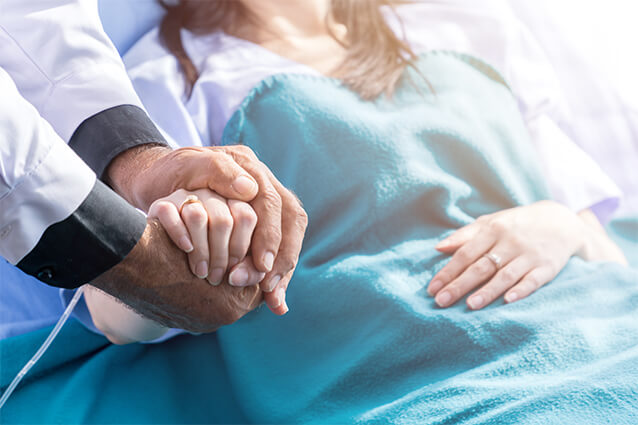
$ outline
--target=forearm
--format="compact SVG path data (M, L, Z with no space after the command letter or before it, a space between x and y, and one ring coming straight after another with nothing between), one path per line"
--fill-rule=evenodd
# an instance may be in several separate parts
M628 264L627 260L621 249L613 242L594 214L591 210L587 209L578 213L578 216L584 224L583 243L581 248L577 253L578 256L588 261L607 261L616 262L624 265Z
M92 286L86 285L84 292L84 297L94 325L112 342L116 344L125 344L135 342L145 342L154 340L163 336L169 329L153 321L142 316L115 298Z

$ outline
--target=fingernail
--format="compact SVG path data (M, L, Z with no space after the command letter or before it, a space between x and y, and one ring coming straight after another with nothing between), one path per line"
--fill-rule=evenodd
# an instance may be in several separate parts
M205 261L201 261L196 267L195 271L196 276L202 279L205 279L208 275L208 263Z
M518 299L518 295L516 292L512 292L507 294L506 293L505 300L507 303L511 303L517 300Z
M274 275L276 276L272 277L266 286L265 291L268 292L272 292L280 281L282 277L281 275Z
M221 282L225 272L225 269L221 268L217 268L213 269L208 278L209 283L214 286L218 286Z
M248 195L252 194L256 189L257 184L253 179L247 176L240 176L231 184L232 188L237 192L241 194Z
M187 236L183 236L179 241L179 245L183 251L184 250L187 254L188 253L192 252L194 248L190 240Z
M445 307L451 302L452 298L451 294L446 291L441 293L435 298L435 302L441 307Z
M237 264L239 263L239 259L235 257L230 257L229 260L229 269L233 267Z
M484 299L482 295L478 295L469 298L468 301L469 306L473 309L478 309L482 307L484 303Z
M444 240L440 242L434 247L437 248L445 248L449 246L450 246L450 242L448 240Z
M274 257L275 259L274 253L269 251L264 255L263 260L264 265L268 271L271 271L274 263Z
M285 304L285 292L283 288L278 288L275 295L276 302L273 306L273 308L278 308L283 304Z
M435 280L433 280L429 285L427 290L429 294L429 295L434 296L438 291L442 285L442 281L441 281L437 279Z
M233 286L243 287L247 285L249 277L248 271L245 268L241 267L233 271L229 276L229 284Z

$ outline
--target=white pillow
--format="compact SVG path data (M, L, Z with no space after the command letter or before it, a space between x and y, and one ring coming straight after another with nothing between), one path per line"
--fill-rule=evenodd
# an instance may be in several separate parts
M164 13L163 9L156 0L98 0L98 6L101 19L105 30L115 45L121 55L124 55L133 44L143 35L159 23Z

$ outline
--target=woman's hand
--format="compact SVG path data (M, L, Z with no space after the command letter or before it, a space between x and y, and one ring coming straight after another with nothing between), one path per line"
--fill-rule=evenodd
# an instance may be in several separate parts
M149 209L149 217L158 219L174 243L187 253L191 270L196 276L216 286L220 284L227 270L234 267L244 260L250 247L251 239L258 219L250 205L244 202L225 199L208 189L189 191L179 189L167 197L156 200ZM243 267L246 272L239 275L235 273L229 282L234 286L251 286L262 280L266 273L257 272L253 267Z
M247 254L251 247L251 242L257 222L257 216L249 203L225 199L209 189L190 191L179 189L167 197L156 200L149 209L149 217L158 219L174 243L188 254L190 269L198 278L205 279L214 286L220 285L228 270L228 283L233 286L242 287L259 284L267 273L260 272ZM285 301L286 287L281 285L276 290L264 294L264 301L275 314L282 315L289 311Z
M562 205L551 201L543 201L532 205L510 209L481 217L471 224L460 229L437 245L436 250L453 255L449 263L435 275L429 285L428 290L440 307L448 307L476 288L481 287L467 299L468 306L474 310L483 308L505 293L505 301L509 303L524 298L556 277L571 257L583 250L587 243L590 230L581 218Z

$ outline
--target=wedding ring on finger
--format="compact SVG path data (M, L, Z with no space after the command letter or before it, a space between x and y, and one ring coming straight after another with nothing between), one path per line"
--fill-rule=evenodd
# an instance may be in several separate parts
M189 204L198 203L202 203L196 195L188 195L185 199L181 204L179 208L179 214L181 215L184 207Z
M490 260L495 266L497 270L501 268L502 264L502 259L499 255L492 253L488 253L484 255L484 257Z

